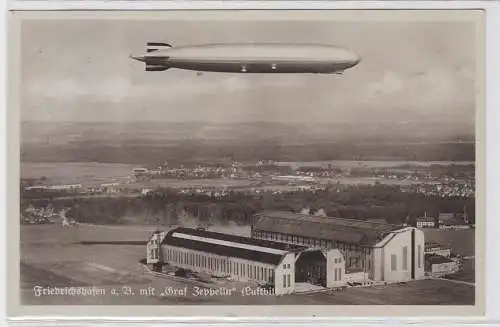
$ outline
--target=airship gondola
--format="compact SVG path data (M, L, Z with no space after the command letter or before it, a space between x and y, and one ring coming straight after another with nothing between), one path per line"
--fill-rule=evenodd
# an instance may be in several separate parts
M159 42L148 42L145 55L130 57L144 63L146 71L164 71L173 68L203 72L250 73L307 73L330 74L342 74L345 70L356 66L361 60L360 56L348 49L327 45L301 44L255 43L210 44L174 47L170 44Z

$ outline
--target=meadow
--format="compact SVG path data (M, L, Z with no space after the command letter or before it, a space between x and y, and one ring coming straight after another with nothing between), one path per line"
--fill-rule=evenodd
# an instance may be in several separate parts
M20 177L27 179L35 179L45 177L47 184L69 184L98 185L102 183L107 183L130 180L133 169L138 167L138 165L115 163L79 162L56 162L52 163L48 162L39 163L31 162L21 162L20 169ZM170 187L174 188L191 187L202 185L209 187L220 187L224 186L233 187L250 187L251 181L244 179L236 180L218 178L218 179L185 180L167 179L156 179L149 182L132 183L130 187ZM317 178L317 182L322 184L335 183L354 185L372 185L377 182L389 185L406 185L414 183L416 181L400 180L395 180L384 178L354 177L342 177L338 178ZM335 161L335 167L355 167L361 165L369 167L383 167L390 166L392 162L380 161L366 161L362 162L354 161ZM307 163L300 163L300 165L312 166L317 165L328 165L323 162L309 162ZM277 189L289 189L286 187L275 186L268 187L265 188Z
M443 246L451 249L452 253L457 254L464 256L475 256L475 229L461 230L450 230L428 229L424 229L425 239L426 242L435 242L440 244Z
M401 166L413 166L428 167L434 165L441 165L445 166L454 165L474 165L474 161L404 161L396 160L392 161L382 160L365 160L361 161L343 160L330 160L328 161L297 162L280 162L277 164L284 166L301 167L299 166L318 167L328 168L331 164L332 167L343 168L391 168Z
M48 183L55 184L81 184L104 183L125 179L132 173L133 168L138 167L130 164L108 163L84 162L77 162L53 163L47 162L41 163L21 162L20 167L20 178L34 179L46 177Z

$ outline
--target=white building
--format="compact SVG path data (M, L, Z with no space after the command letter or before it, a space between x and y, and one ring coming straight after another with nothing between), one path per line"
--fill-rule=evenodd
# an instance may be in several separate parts
M435 219L432 217L418 217L416 221L416 227L419 228L434 228L435 226Z
M451 257L451 249L449 248L444 248L439 244L432 242L426 242L425 245L425 255L435 255L442 256L447 258Z
M432 255L425 255L426 265L426 271L430 273L431 275L436 276L441 276L453 273L457 271L458 267L457 262L452 260L447 257L432 254Z
M167 263L173 266L218 277L229 277L240 282L256 284L261 286L270 285L274 287L275 294L289 294L294 292L295 283L299 282L310 283L317 281L327 287L339 287L345 285L345 262L339 250L326 250L310 249L306 247L212 232L202 230L186 228L176 228L168 232L154 232L147 245L147 263L153 266L155 270L160 270L162 265Z
M338 249L346 261L346 274L362 273L365 278L374 281L397 282L423 278L425 266L424 257L424 232L416 228L350 219L323 217L317 217L310 215L276 211L274 212L263 212L255 215L252 225L252 237L264 240L269 240L292 244L325 249Z

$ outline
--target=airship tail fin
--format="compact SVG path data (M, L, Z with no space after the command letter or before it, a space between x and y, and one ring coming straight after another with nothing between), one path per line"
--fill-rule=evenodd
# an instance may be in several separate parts
M152 52L167 48L171 48L172 47L170 44L157 42L148 42L147 44L146 51L149 52L147 53Z

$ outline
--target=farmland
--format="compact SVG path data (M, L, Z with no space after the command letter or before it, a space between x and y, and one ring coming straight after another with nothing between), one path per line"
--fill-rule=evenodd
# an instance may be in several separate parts
M451 249L452 253L457 254L464 256L475 256L475 229L463 230L450 230L428 229L424 229L425 237L426 242L434 242L438 243L447 248Z
M126 178L136 166L125 164L114 164L86 162L72 163L39 163L21 162L20 167L20 178L37 178L46 177L47 183L56 184L82 184L105 183Z
M22 162L20 166L20 178L35 179L45 177L45 184L69 184L98 185L102 183L107 183L121 181L130 181L130 176L135 165L117 163L75 162ZM231 179L215 178L213 179L186 180L178 179L155 179L148 182L132 183L127 187L147 187L152 188L159 187L186 188L195 186L218 187L226 186L243 188L248 187L259 188L251 185L251 181L247 179ZM389 185L408 185L418 182L410 180L397 180L379 177L353 177L346 176L335 178L316 178L319 184L337 183L349 185L372 185L377 182ZM340 167L353 167L361 165L369 167L379 167L382 165L390 165L390 162L385 162L369 161L365 162L351 161L336 161L333 165ZM286 189L290 189L290 186L274 185L268 185L262 188L275 190ZM323 165L326 163L320 162L310 162L306 163L300 163L308 166ZM289 163L293 166L299 163Z
M304 166L315 167L321 167L326 168L330 165L334 167L345 168L365 167L366 168L388 168L402 166L428 167L434 165L474 165L474 161L400 161L396 160L392 161L376 160L365 160L361 161L345 160L331 160L329 161L298 162L279 162L280 165L296 167Z

